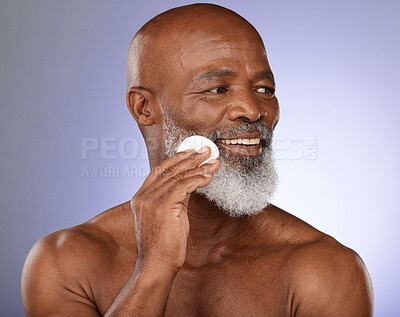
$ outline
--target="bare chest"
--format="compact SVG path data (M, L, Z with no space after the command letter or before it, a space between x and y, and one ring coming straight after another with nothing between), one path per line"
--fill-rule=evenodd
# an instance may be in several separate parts
M177 276L172 287L168 301L165 316L183 316L187 317L194 316L244 316L248 317L255 316L286 316L288 299L288 294L284 276L277 267L261 265L255 261L244 263L225 263L198 270L182 269Z
M259 317L264 316L273 317L289 316L290 309L288 305L290 301L286 276L279 263L261 259L236 262L228 261L217 264L209 265L199 269L184 267L178 272L171 289L166 307L165 316L169 317L214 316L244 316L248 317L255 316ZM103 316L131 274L128 265L122 270L116 270L110 274L97 285L96 305Z

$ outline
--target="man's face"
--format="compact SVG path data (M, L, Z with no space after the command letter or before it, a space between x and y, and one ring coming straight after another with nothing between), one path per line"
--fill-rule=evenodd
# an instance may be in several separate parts
M240 26L236 29L232 29L224 33L211 34L197 30L189 34L185 33L173 49L168 59L169 67L164 70L167 74L164 84L163 95L161 99L161 104L169 104L168 111L179 125L187 129L200 129L209 131L232 128L244 121L254 122L261 121L272 131L279 120L279 108L277 100L274 94L275 85L262 42L255 33L244 30ZM238 148L220 146L231 152L237 152ZM252 155L246 151L242 155Z
M206 34L192 34L190 38L183 39L187 44L178 46L175 62L176 68L171 69L171 79L166 83L167 89L161 107L163 136L168 156L172 156L183 139L194 134L206 136L215 142L220 150L221 167L213 177L211 184L196 191L215 203L232 216L238 216L257 213L267 206L275 189L276 177L271 149L272 131L278 121L279 113L278 103L274 94L275 88L272 74L268 64L263 46L259 39L239 31L237 35L213 36ZM243 144L249 141L254 144Z

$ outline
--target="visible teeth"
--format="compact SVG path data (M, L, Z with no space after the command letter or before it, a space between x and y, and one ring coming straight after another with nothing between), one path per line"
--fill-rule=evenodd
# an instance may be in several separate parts
M255 138L253 139L233 139L229 140L227 139L223 139L219 140L221 143L226 144L237 144L252 145L259 144L260 142L260 138Z

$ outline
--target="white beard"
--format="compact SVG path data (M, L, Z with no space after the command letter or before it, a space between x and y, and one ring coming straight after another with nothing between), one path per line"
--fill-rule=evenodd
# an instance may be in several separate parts
M202 195L232 217L239 217L247 215L255 215L261 213L269 204L275 191L277 183L277 175L275 170L273 152L271 148L272 138L272 134L264 124L260 122L250 123L243 123L235 129L220 131L216 131L211 135L205 135L197 131L188 131L178 127L173 121L164 108L160 106L162 117L162 123L163 137L166 149L166 155L169 157L173 156L176 152L180 143L186 138L193 135L202 135L209 138L213 141L230 136L234 136L240 133L261 131L264 139L262 153L255 157L246 157L234 156L225 151L220 149L220 168L212 177L211 183L207 186L202 188L198 188L195 192Z

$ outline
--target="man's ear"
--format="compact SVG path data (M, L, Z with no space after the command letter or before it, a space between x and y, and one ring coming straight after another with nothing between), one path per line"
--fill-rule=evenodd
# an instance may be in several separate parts
M155 123L154 116L153 105L152 100L153 102L152 94L147 90L143 88L131 87L128 92L127 91L126 100L127 106L130 112L133 117L140 125L147 126L153 125Z

